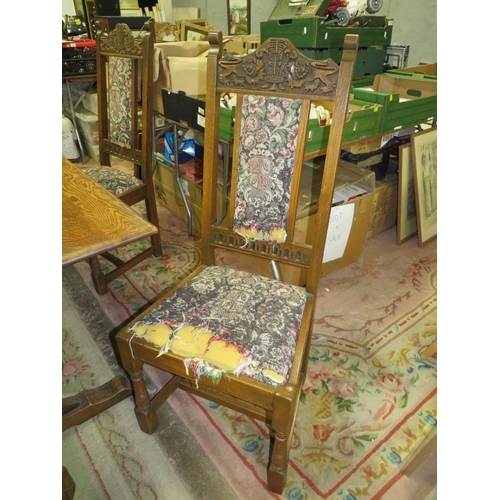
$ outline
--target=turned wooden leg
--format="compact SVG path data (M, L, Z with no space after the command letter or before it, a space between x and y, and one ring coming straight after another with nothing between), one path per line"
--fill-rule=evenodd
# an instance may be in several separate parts
M89 261L91 269L91 276L94 286L96 290L99 295L105 295L108 291L108 286L104 275L101 268L97 257L91 257Z
M63 398L62 403L62 432L75 425L79 425L127 398L131 395L131 390L128 383L123 377L115 376L114 378L96 388L84 390L75 395Z
M156 409L147 390L143 375L143 368L144 362L133 357L127 340L123 339L119 336L116 338L120 356L124 369L129 373L133 388L134 399L136 405L135 412L138 423L142 431L148 434L152 434L158 426L158 421Z
M274 407L272 421L272 425L274 432L274 438L271 445L269 466L267 474L268 487L271 491L281 494L284 488L286 481L288 464L288 460L298 400L298 395L292 386L287 385L278 387L275 397Z
M155 257L159 257L163 255L163 252L161 238L160 233L158 233L152 236L152 242L154 249L154 255Z
M62 500L72 500L74 497L76 487L74 482L70 474L64 465L62 468Z

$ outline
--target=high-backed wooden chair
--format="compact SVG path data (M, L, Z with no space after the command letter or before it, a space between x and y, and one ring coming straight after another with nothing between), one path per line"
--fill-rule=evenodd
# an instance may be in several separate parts
M158 425L157 410L176 388L186 390L265 422L272 436L268 480L269 489L280 494L285 484L290 446L301 389L306 373L316 298L333 194L333 190L357 46L357 35L346 35L341 68L331 60L315 61L302 56L288 39L269 39L255 52L247 56L221 55L221 34L210 33L207 78L201 264L192 274L166 293L131 324L120 331L117 338L121 359L132 380L139 425L144 432L152 434ZM309 244L294 243L297 202L311 99L335 101L313 239ZM228 217L215 226L218 158L220 94L237 94L231 189ZM303 287L216 263L218 248L264 258L275 268L285 263L307 269L307 284ZM173 377L153 398L148 394L142 374L144 362L171 373Z
M152 170L153 150L153 74L154 20L149 20L135 37L126 24L120 23L108 34L98 28L96 38L97 82L99 129L99 144L100 166L89 169L85 172L127 204L132 206L144 200L148 221L159 227ZM101 255L115 266L105 273L97 257L90 259L92 279L97 292L102 295L107 292L109 283L151 255L162 256L162 247L160 233L151 237L151 245L133 257L120 258L115 254L106 253ZM133 174L111 166L111 155L134 163Z

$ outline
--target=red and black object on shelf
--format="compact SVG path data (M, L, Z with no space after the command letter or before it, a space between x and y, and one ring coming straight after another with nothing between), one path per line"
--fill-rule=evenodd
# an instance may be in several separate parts
M63 41L62 44L62 76L71 76L91 74L96 74L96 41L92 39L81 39L83 40Z

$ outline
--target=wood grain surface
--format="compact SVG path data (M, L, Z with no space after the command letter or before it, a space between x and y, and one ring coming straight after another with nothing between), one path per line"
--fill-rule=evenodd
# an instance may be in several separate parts
M66 266L154 234L158 231L156 227L88 176L63 156L62 163L62 265Z

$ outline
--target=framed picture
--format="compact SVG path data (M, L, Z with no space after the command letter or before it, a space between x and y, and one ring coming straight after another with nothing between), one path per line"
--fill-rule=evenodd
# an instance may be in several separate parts
M415 193L413 172L411 156L411 145L409 142L399 146L398 187L397 235L397 240L398 244L402 244L417 233L417 222L415 198Z
M139 8L135 9L121 9L121 15L124 16L143 16L142 10Z
M228 24L228 35L245 35L249 34L251 30L250 15L250 0L227 0Z
M181 41L204 41L208 40L208 36L210 32L211 27L202 26L188 23L183 23L181 30Z
M75 11L76 15L80 15L81 16L86 17L85 7L84 4L84 0L74 0L73 3L74 3Z
M176 25L172 23L155 23L155 42L172 41L180 41L178 38L178 33L179 33L176 29Z
M87 20L87 24L90 38L95 39L95 32L94 17L96 17L95 7L94 4L95 4L94 0L84 0L85 13Z
M198 18L196 19L184 19L175 21L176 29L180 31L182 31L182 26L185 24L194 25L198 25L204 27L208 26L208 22L207 19L202 18Z
M122 10L135 9L140 9L138 2L138 0L119 0L120 9ZM124 15L123 12L122 15Z
M437 127L433 127L411 135L411 146L413 171L415 186L416 208L418 232L419 245L423 246L433 239L437 237Z

